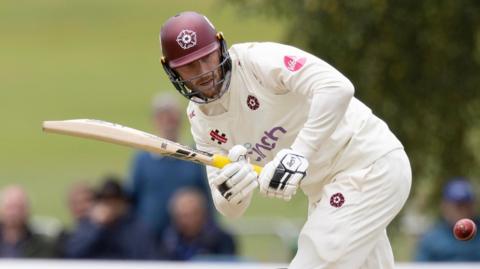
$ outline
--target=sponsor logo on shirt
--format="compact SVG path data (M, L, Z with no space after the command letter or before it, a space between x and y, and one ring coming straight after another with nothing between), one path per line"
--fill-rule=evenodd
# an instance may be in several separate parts
M260 104L258 99L254 96L250 95L247 98L247 105L251 110L255 110L259 108Z
M180 47L185 50L195 46L197 43L196 34L195 32L191 30L185 29L180 32L177 37L176 40Z
M284 64L287 69L293 72L297 71L302 68L305 63L307 59L306 57L290 56L284 56Z
M218 144L222 144L227 142L228 140L225 133L219 133L221 132L217 129L210 131L210 136L212 141L216 141Z
M281 135L287 133L287 130L280 126L278 126L271 128L273 129L264 132L264 136L261 137L260 141L253 145L250 143L246 143L244 146L248 149L247 154L251 157L258 162L265 158L266 158L266 152L272 151L276 146L275 142L279 139Z

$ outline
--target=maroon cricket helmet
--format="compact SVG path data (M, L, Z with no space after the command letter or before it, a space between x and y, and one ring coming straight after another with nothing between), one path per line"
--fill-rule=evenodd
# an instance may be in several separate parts
M160 38L163 55L166 61L171 68L176 68L188 64L213 52L220 47L220 43L217 37L217 32L209 20L204 16L195 12L189 12L191 11L178 14L171 18L161 27Z
M197 103L207 103L216 100L221 97L228 88L230 82L231 70L231 62L226 43L221 32L217 32L214 26L205 16L195 12L187 11L178 14L168 19L162 27L160 33L160 40L163 56L161 60L164 69L175 88L185 97ZM206 97L201 92L194 89L190 89L186 85L189 81L182 79L173 69L186 65L212 53L219 49L221 57L219 66L214 69L199 75L197 78L206 75L211 74L220 68L222 75L222 79L213 82L212 87L220 88L218 94L214 97Z

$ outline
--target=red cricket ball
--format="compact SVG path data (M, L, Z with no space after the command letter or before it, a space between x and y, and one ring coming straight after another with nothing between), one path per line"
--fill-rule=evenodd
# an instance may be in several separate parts
M477 230L476 225L473 221L467 218L465 218L457 221L453 229L453 233L456 239L465 241L468 240L472 239L475 235Z

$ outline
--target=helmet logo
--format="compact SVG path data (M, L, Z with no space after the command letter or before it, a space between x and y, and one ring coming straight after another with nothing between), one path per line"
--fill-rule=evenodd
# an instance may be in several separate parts
M196 34L194 31L190 30L182 30L178 35L176 40L179 45L182 49L188 49L195 46L197 42L196 35Z

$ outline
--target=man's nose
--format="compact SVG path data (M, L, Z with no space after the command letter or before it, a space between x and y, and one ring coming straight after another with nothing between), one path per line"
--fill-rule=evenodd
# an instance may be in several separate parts
M200 74L203 74L209 71L209 66L207 62L203 60L201 60L198 62L199 66Z

